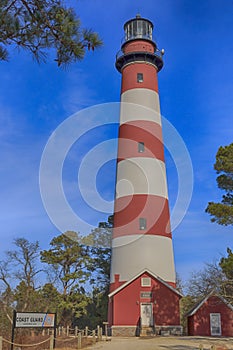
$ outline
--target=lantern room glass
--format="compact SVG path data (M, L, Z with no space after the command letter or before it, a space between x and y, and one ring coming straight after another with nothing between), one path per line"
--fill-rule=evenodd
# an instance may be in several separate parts
M128 22L125 27L125 41L126 41L139 38L143 38L147 39L152 40L152 26L151 22L148 21L143 19L135 19L133 20Z

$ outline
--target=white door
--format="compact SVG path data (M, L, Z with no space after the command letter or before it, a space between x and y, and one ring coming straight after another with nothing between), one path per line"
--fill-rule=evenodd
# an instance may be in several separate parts
M219 313L211 313L210 316L210 327L211 335L214 336L221 336L221 314Z
M141 325L144 326L148 326L148 327L153 325L153 317L152 304L150 303L141 303Z

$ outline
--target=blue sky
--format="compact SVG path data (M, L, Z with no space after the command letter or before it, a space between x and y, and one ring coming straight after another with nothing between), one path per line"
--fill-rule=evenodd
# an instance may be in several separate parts
M127 1L81 0L66 2L75 6L84 26L97 30L104 42L104 46L99 51L87 53L85 60L63 70L57 67L51 54L47 64L37 65L27 52L12 50L10 62L0 62L0 132L1 178L0 185L1 237L0 252L10 249L13 238L24 236L30 240L39 240L42 248L47 248L52 237L60 233L56 226L52 223L43 206L39 185L39 170L42 154L49 137L59 125L74 113L98 104L119 102L121 77L114 67L116 53L120 48L123 35L123 24L139 12L154 23L154 36L159 47L165 49L164 67L159 74L159 84L161 108L162 115L176 128L186 145L191 157L194 176L194 186L192 199L185 217L173 233L176 268L181 278L187 279L192 271L201 269L204 263L218 259L225 253L228 246L232 247L232 228L219 226L210 222L210 217L204 212L208 202L220 200L222 193L216 187L216 176L213 167L217 150L220 145L227 145L233 141L233 82L232 73L233 51L233 2L226 0L161 0ZM90 131L71 147L64 163L62 182L67 200L73 211L89 224L95 225L108 218L108 213L93 209L91 205L86 205L79 195L78 173L81 162L88 154L102 160L102 166L97 172L96 191L103 200L112 202L114 190L117 123L117 109L115 105L111 122ZM177 176L174 162L168 152L166 153L171 212L175 202L177 193ZM84 176L82 189L92 201L94 179ZM92 125L90 111L84 113L80 115L80 126L88 128ZM85 173L92 174L92 168Z

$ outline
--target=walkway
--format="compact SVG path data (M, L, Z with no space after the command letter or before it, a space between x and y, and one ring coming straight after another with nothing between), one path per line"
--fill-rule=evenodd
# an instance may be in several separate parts
M233 338L216 338L194 337L156 337L148 339L149 338L140 338L134 337L132 338L113 338L108 341L104 341L97 343L88 349L99 350L192 350L196 350L200 349L200 345L202 345L204 349L210 349L211 345L220 346L224 349L233 349Z

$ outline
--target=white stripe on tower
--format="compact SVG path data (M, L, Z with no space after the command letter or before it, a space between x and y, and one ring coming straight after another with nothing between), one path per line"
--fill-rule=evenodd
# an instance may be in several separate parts
M167 189L166 172L164 160L164 148L163 144L157 76L157 72L162 66L162 60L155 55L156 46L153 40L134 39L127 41L122 45L123 54L116 62L117 69L122 72L121 105L118 148L116 195L115 200L111 271L111 292L121 284L127 281L145 269L151 271L173 286L175 285L175 273Z

